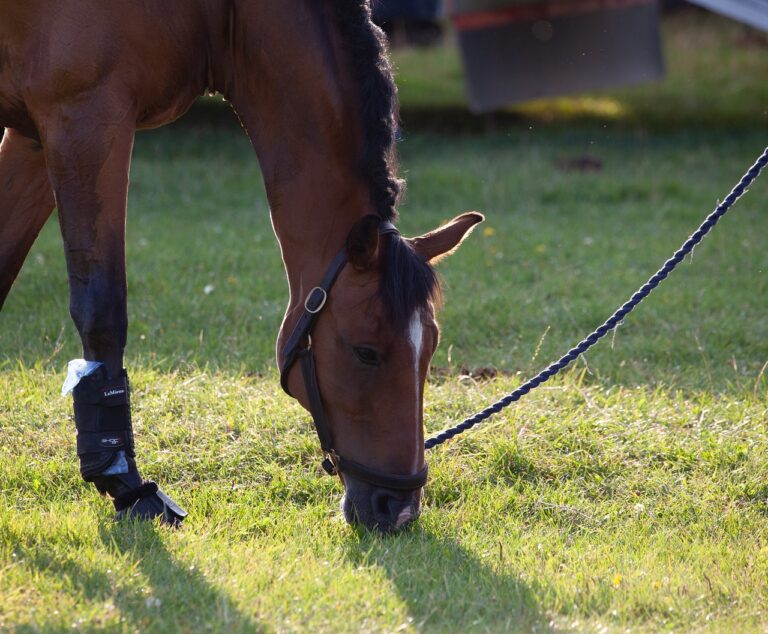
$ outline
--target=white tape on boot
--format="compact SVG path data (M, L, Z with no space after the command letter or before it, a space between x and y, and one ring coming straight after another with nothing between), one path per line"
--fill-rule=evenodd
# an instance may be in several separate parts
M67 375L63 384L61 393L63 397L71 392L79 383L82 378L88 376L104 364L102 362L92 361L87 361L83 359L74 359L69 362L67 368Z

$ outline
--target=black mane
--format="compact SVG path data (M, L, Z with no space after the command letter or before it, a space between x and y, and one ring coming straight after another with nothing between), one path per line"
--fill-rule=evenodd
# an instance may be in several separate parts
M369 0L330 0L335 8L336 19L343 40L347 45L353 73L359 89L360 108L365 138L360 163L361 174L370 186L372 201L377 212L385 220L394 221L397 217L396 206L404 185L396 176L397 159L395 147L398 112L397 90L388 56L386 36L372 21Z
M353 73L359 89L360 108L365 138L360 161L361 175L368 183L374 208L382 220L393 221L397 219L396 207L403 189L403 182L396 177L397 165L396 142L398 119L397 91L387 53L386 35L371 21L370 0L330 0L335 8L337 24L349 51ZM433 268L412 248L411 244L398 235L388 235L385 240L381 264L380 294L383 302L394 322L401 325L407 322L416 309L425 307L430 301L438 299L440 291L438 278Z

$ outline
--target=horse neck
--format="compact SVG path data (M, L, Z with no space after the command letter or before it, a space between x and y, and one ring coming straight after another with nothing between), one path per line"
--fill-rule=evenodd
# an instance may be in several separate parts
M291 305L303 300L303 294L318 282L330 262L342 246L351 227L361 216L375 212L370 189L361 176L359 166L364 140L358 87L352 75L351 63L327 4L285 0L275 9L275 3L241 3L233 39L238 45L229 47L231 70L227 92L257 152L267 192L274 229L280 244L291 290Z

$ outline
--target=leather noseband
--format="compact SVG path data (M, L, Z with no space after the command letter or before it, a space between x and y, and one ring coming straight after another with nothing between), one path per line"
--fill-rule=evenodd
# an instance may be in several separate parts
M281 372L281 386L286 393L292 396L288 388L288 378L290 370L297 360L300 364L305 387L309 400L309 408L320 443L325 456L322 466L329 475L338 475L344 473L374 486L403 491L411 491L423 487L427 482L428 468L426 464L418 473L411 475L388 474L340 456L334 449L332 435L328 423L319 387L312 348L311 333L320 313L326 304L330 290L348 260L346 249L342 249L329 266L319 285L313 288L306 297L304 304L304 310L282 351L283 365ZM400 234L392 222L384 221L379 224L379 235Z

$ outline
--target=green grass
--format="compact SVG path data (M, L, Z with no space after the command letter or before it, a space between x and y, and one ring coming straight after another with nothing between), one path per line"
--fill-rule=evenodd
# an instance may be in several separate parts
M5 424L0 432L3 502L0 512L0 627L54 631L79 622L85 628L176 630L370 630L425 629L430 631L623 629L754 628L765 625L768 588L768 453L765 440L768 399L764 396L721 397L705 391L689 397L675 390L588 387L576 375L541 390L482 431L433 454L425 512L417 525L399 537L384 539L348 528L338 517L338 485L319 475L314 437L301 411L275 389L275 380L206 372L181 374L135 371L136 427L144 463L192 513L183 530L174 532L153 526L114 525L108 506L78 479L67 402L59 398L54 377L33 370L2 374ZM480 386L454 378L431 386L428 396L430 428L483 405L490 394L512 388L514 379Z
M139 136L133 165L129 220L130 343L126 362L134 384L134 422L143 469L192 512L182 531L112 522L110 508L78 475L70 401L58 396L66 362L80 353L69 318L61 243L54 221L45 228L0 317L0 630L228 631L764 631L768 624L768 323L765 300L768 287L768 181L760 180L702 246L619 330L575 367L463 439L431 453L425 512L415 527L386 540L346 526L338 513L340 486L319 472L316 439L304 412L279 390L272 349L287 293L256 162L236 125L191 123ZM531 106L489 133L449 135L409 128L407 115L422 106L402 83L406 124L401 154L409 189L400 224L406 233L422 232L464 209L480 208L489 219L440 269L446 288L442 343L427 394L428 431L435 431L504 395L598 324L658 267L730 188L767 142L766 50L735 46L743 30L720 21L682 15L665 25L671 77L659 86ZM704 39L730 54L728 70L700 65L685 54ZM602 171L560 171L558 163L587 154L603 161ZM404 79L420 82L416 58L397 55ZM467 376L463 371L491 367L505 370L490 382ZM739 85L730 98L714 94L724 75ZM570 116L578 102L592 109L588 115ZM608 103L622 103L621 117L604 110Z

